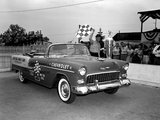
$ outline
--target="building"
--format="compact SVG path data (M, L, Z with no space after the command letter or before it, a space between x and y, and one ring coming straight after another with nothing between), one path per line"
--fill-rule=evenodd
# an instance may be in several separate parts
M113 39L117 42L121 42L130 43L140 43L141 41L141 33L139 32L128 32L124 33L117 33L114 37L113 35Z

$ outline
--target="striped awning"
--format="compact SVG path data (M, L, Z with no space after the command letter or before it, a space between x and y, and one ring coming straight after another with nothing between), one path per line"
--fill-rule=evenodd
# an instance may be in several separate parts
M160 19L160 9L157 10L147 11L138 12L139 15L140 13L140 20L141 22L145 22L147 19L151 17L153 19Z

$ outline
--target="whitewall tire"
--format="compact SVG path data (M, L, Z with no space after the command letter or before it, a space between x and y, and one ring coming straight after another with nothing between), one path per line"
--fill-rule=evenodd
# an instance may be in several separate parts
M65 77L61 77L58 83L58 86L57 91L59 96L62 101L68 104L74 102L75 98L76 100L76 95L72 93L71 88L71 87L68 81Z
M26 80L23 76L23 72L21 71L19 71L18 74L19 79L21 83L27 83L28 82L27 79Z

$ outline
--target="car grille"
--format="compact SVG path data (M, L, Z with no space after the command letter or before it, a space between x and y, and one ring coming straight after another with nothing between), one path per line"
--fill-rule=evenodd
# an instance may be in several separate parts
M119 72L109 72L111 73L106 73L96 74L88 75L87 78L87 84L94 83L96 79L97 80L99 81L97 82L103 82L110 81L114 80L119 79Z

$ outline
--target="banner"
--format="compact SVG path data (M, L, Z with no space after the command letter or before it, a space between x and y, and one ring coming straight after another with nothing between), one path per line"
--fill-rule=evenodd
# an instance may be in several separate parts
M150 31L148 32L143 32L141 35L141 43L150 42L154 42L152 41L158 42L160 38L160 32L156 31Z

